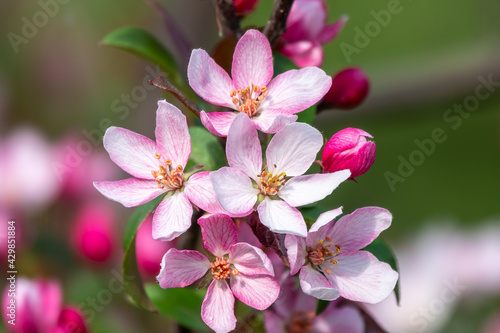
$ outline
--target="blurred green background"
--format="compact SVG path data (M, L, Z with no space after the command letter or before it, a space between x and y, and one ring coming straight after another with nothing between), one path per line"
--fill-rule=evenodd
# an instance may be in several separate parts
M476 226L486 219L500 221L500 100L499 87L472 112L455 129L443 118L448 109L474 95L482 77L500 83L500 2L493 0L401 0L399 13L391 15L389 24L373 34L366 46L358 47L358 52L346 57L340 45L356 45L357 28L364 30L375 19L372 13L387 9L390 0L366 0L362 1L328 0L330 23L346 14L349 20L338 38L325 47L324 70L331 75L347 66L358 66L364 69L370 78L372 87L369 97L361 107L350 111L326 110L316 118L316 126L328 137L344 127L359 127L373 135L377 146L377 158L371 170L358 179L359 183L349 182L339 187L330 198L321 203L323 207L343 206L346 213L363 206L380 206L389 209L394 215L393 226L383 234L390 244L406 241L418 230L437 221L451 221L467 228ZM141 0L104 1L90 0L84 1L72 0L60 5L58 12L15 52L8 37L9 32L21 34L24 16L30 20L41 7L37 1L8 1L0 1L0 30L4 36L0 39L0 128L2 138L18 126L31 125L39 129L55 142L69 132L102 131L100 123L106 117L114 124L152 137L156 101L164 96L160 91L150 90L144 100L130 106L130 114L122 120L112 105L142 83L152 65L120 50L98 46L99 41L109 32L124 25L137 25L149 31L170 46L161 18ZM210 49L219 38L212 3L207 0L162 0L162 4L171 12L190 40L192 47ZM445 142L436 144L435 150L402 181L396 182L391 190L386 173L398 174L402 156L406 161L418 147L414 141L429 139L436 128L442 128L447 138ZM119 325L123 311L110 309L112 316L99 319L93 326L95 332L138 332L133 326ZM261 0L258 10L243 22L259 26L265 24L274 3L270 0ZM97 288L107 278L79 269L76 279L89 288ZM81 298L72 284L67 298L77 303Z

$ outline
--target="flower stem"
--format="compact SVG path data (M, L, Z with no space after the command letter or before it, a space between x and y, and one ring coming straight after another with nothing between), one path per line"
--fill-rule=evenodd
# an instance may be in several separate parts
M277 42L279 38L286 30L286 22L294 0L280 0L276 2L276 3L270 18L263 32L268 39L271 45L273 45Z
M172 83L163 76L159 76L159 77L153 80L149 80L150 84L156 87L169 92L174 96L180 101L199 118L200 116L200 111L196 104L191 101L184 96Z
M221 16L226 25L232 32L236 40L238 40L242 37L243 33L240 23L240 18L236 14L234 5L233 0L216 0L215 2L216 4L217 14Z

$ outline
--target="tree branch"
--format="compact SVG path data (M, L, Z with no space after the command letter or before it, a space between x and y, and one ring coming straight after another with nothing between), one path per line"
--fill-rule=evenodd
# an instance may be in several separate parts
M163 76L159 76L159 77L153 80L149 80L149 84L161 89L169 92L173 95L198 117L200 117L200 111L196 104L186 98L174 85Z
M216 0L216 6L218 15L221 16L225 24L232 32L236 40L239 40L243 35L243 31L240 24L240 18L236 14L234 5L233 0Z
M286 31L286 22L294 0L278 0L276 3L270 18L263 32L270 42L271 46L275 44L278 40L281 35Z

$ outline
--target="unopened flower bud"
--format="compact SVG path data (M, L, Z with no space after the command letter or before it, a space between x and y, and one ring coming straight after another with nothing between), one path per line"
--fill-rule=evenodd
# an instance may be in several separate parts
M320 104L318 109L326 109L330 108L343 109L351 109L361 104L365 99L369 91L369 79L362 69L352 67L342 70L333 77L332 86Z
M234 0L235 12L239 15L244 15L248 14L253 11L258 1L259 0Z
M375 159L376 151L376 146L374 142L365 140L373 136L362 130L354 128L346 128L333 135L324 148L322 156L322 164L325 172L330 173L346 169L351 170L351 180L365 173L372 165Z

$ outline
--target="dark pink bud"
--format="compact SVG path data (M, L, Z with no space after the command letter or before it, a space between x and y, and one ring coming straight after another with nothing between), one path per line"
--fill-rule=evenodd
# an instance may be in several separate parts
M372 165L375 159L376 151L376 146L374 142L365 140L373 136L362 130L354 128L346 128L333 135L324 148L322 156L322 164L325 172L329 173L347 169L351 171L351 180L365 173Z
M84 320L78 309L69 307L62 310L60 314L57 327L50 333L87 333L87 328Z
M332 108L343 109L351 109L361 104L365 99L368 94L370 85L368 78L364 71L358 68L348 68L341 71L334 76L333 79L331 88L325 96L319 107L322 109Z
M93 202L88 204L81 209L78 213L73 231L73 244L77 252L85 258L95 262L105 262L111 257L115 248L115 238L114 213L112 209L105 204Z
M259 0L234 0L234 3L236 14L241 15L249 14L249 13L253 11L258 1Z

